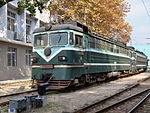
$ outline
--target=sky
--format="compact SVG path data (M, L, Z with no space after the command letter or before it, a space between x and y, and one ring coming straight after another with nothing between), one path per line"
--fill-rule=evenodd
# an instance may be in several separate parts
M142 0L125 0L127 3L128 1L131 6L131 8L129 13L127 13L126 22L127 22L131 25L133 29L131 37L131 40L128 45L150 45L150 0L143 0L145 4L148 11L149 15L147 13L143 3Z

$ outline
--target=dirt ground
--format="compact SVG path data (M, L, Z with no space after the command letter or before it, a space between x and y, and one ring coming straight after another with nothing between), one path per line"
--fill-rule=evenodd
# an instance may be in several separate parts
M30 88L31 84L31 80L27 79L28 80L17 80L11 81L13 80L7 81L1 81L0 84L0 96L4 95L8 95L8 94L20 92L25 91L31 90L31 86Z
M149 72L145 72L140 74L124 78L109 82L100 84L99 85L74 91L75 92L68 92L64 93L52 94L46 96L47 100L47 104L43 107L42 108L34 109L30 111L26 111L26 112L35 113L64 113L73 112L79 109L96 102L114 94L123 89L131 85L136 83L136 82L146 78L150 77L150 73ZM18 92L29 90L31 89L30 84L31 86L31 81L29 80L25 80L21 81L9 82L2 83L4 82L0 82L0 95L2 95Z
M34 113L68 113L73 112L83 107L91 104L103 99L116 93L121 90L122 90L127 87L131 85L136 83L136 82L146 78L150 77L150 73L146 72L144 73L143 73L136 75L124 78L109 82L110 83L104 83L94 87L86 88L72 92L64 93L55 94L47 95L47 105L41 108L32 110L31 112Z

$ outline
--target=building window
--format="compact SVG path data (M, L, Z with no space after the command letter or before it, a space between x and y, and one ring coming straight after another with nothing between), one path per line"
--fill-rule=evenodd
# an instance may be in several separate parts
M31 42L30 38L31 26L31 22L33 22L29 19L26 19L26 42Z
M8 66L17 66L17 49L16 48L8 47Z
M8 11L7 12L7 30L14 31L15 31L15 22L16 14L12 12Z
M30 50L26 50L25 59L26 65L30 65L29 66L31 65L30 60L32 51Z

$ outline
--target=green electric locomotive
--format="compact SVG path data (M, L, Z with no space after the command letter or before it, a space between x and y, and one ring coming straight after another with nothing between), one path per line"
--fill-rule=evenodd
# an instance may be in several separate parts
M65 23L52 25L52 23L45 27L37 28L34 32L34 42L33 55L31 59L32 63L32 79L37 81L39 83L48 82L52 86L56 87L61 88L67 87L73 85L82 85L86 83L89 83L103 80L109 77L123 73L128 73L140 71L145 71L147 67L147 57L143 53L135 51L133 47L127 47L124 43L111 39L105 38L101 35L94 34L89 32L88 28L80 23L76 22L67 22Z

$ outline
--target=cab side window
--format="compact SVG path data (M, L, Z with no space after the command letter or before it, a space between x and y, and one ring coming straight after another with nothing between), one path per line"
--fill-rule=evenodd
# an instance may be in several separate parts
M73 38L73 32L70 32L70 40L69 41L70 45L73 45L74 43L74 38L73 40L74 36Z
M83 47L83 42L82 44L83 40L83 36L79 35L75 35L75 46L79 47Z

